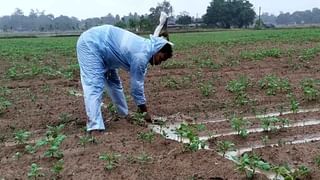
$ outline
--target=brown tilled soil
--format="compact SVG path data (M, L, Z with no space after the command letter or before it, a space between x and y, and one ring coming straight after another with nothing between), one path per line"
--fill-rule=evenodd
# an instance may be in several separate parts
M43 157L44 147L34 154L25 153L24 146L12 144L14 132L23 129L33 132L33 139L45 136L47 125L54 126L64 123L65 127L63 131L67 138L62 144L64 168L59 178L64 179L215 179L245 179L245 174L235 171L235 164L223 158L214 151L201 150L196 152L186 152L180 143L165 139L159 135L150 143L144 142L137 137L139 132L149 132L148 128L131 124L124 119L107 122L107 132L98 138L97 143L81 146L79 142L80 137L85 136L84 128L86 119L82 97L71 95L70 91L75 90L81 92L81 85L78 77L72 80L66 80L57 78L37 77L32 79L10 81L4 80L0 83L11 90L10 100L13 104L6 113L0 116L0 168L0 179L27 179L27 174L32 163L40 165L45 176L39 179L50 179L54 178L50 169L56 160L49 158ZM146 94L149 109L152 114L158 116L167 116L179 113L191 118L191 121L202 121L210 119L223 119L234 113L244 115L253 115L258 112L272 112L282 108L289 111L290 105L286 93L280 92L274 96L269 96L259 88L257 81L266 75L272 73L289 79L294 93L300 103L300 108L314 108L319 107L319 101L309 102L304 98L299 84L302 79L309 77L320 79L320 66L319 55L312 60L306 63L293 58L268 58L258 61L241 60L240 64L235 66L223 66L219 69L214 70L206 68L200 70L196 67L180 69L164 69L160 67L153 67L149 69L145 84ZM310 143L306 144L273 148L265 148L257 151L264 159L276 164L285 162L289 164L304 163L314 169L312 179L320 179L316 165L311 160L315 154L319 154L319 144ZM225 88L229 81L238 77L246 74L252 83L247 92L248 96L251 100L249 104L242 106L234 104L234 94L228 92ZM317 133L320 126L312 126L303 128L289 129L271 134L269 138L279 139L297 134L312 133ZM102 153L116 153L120 154L118 167L108 171L104 169L104 162L98 158ZM183 87L171 88L165 85L167 76L179 78L190 76L192 81ZM199 83L211 81L214 86L214 93L205 98L197 87ZM188 52L181 52L173 58L178 62L184 62L191 63L188 55L196 55L203 50L199 49L192 49ZM248 139L244 140L234 136L219 138L233 141L237 144L259 141L261 135L252 134ZM221 123L220 128L208 124L208 129L215 131L223 129L231 130L230 125ZM218 62L225 61L217 53L215 49L206 47L207 52L213 51L212 55ZM128 96L128 75L122 71L121 76ZM144 154L150 156L151 160L147 162L140 162L137 158ZM304 113L305 118L318 118L319 113ZM128 103L131 111L137 110L130 98ZM16 152L22 152L22 157L18 160L13 157ZM105 120L110 119L110 114L104 109ZM0 67L8 67L7 63L0 61ZM290 61L299 65L297 69L290 65ZM105 104L110 103L109 99L105 97ZM259 176L255 179L267 179L263 176ZM235 49L233 53L239 53L240 49ZM1 68L1 73L5 73L5 69ZM291 115L292 120L298 118ZM252 46L246 48L253 49L256 47Z

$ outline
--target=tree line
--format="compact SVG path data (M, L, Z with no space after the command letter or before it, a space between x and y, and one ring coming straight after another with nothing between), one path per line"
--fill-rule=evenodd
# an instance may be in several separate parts
M311 10L302 11L298 11L291 13L285 13L281 12L278 16L273 15L268 13L264 13L261 15L261 19L266 23L276 24L283 25L293 25L312 24L319 24L320 22L320 9L318 8L314 8Z
M161 10L165 12L170 16L169 21L169 25L179 24L182 25L195 24L205 26L223 28L230 28L234 27L239 28L248 27L252 25L257 18L257 15L253 9L253 5L247 0L212 0L208 6L205 14L200 18L191 17L189 13L185 11L176 16L173 16L173 8L169 1L164 0L155 7L151 7L148 14L140 15L136 13L121 17L117 15L114 16L110 13L103 17L88 18L83 20L80 20L75 17L62 16L55 17L51 14L45 14L45 11L40 11L31 9L29 14L25 15L21 9L17 8L11 15L0 17L0 31L6 32L27 31L38 31L42 32L59 31L82 31L94 26L105 24L111 24L134 31L152 31L157 25ZM289 13L282 13L278 16L270 15L267 13L262 14L261 18L263 22L275 24L309 24L320 23L320 9L315 8L311 11L298 11L291 14Z

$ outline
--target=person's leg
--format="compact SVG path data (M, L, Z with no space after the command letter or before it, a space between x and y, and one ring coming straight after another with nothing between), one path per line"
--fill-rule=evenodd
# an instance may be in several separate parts
M115 106L116 106L118 114L121 116L127 116L128 114L128 108L123 90L123 87L119 76L117 70L113 69L107 71L105 76L106 78L106 86L107 92L110 98L111 98L114 105Z
M82 88L83 88L84 98L86 113L88 117L87 126L87 131L98 130L105 130L105 126L103 120L101 109L102 96L105 85L105 76L106 69L101 58L94 53L87 47L86 43L80 41L77 45L77 55L80 67L80 72Z

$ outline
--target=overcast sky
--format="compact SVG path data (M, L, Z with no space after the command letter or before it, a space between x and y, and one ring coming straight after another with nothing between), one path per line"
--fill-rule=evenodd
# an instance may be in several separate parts
M45 14L52 14L56 17L60 15L74 16L80 19L83 19L91 17L101 17L111 13L114 15L118 14L121 16L136 12L140 15L142 14L149 13L150 7L156 7L158 3L163 1L161 0L0 0L0 16L10 15L14 12L15 8L19 8L23 10L24 14L28 15L31 9L37 9L40 11L45 10ZM293 12L299 10L307 10L316 7L320 8L320 0L248 0L253 4L257 14L260 5L262 8L262 12L268 12L277 15L282 11L285 12ZM199 17L206 13L206 8L212 0L169 0L174 10L174 14L177 15L183 11L189 12L191 16L198 16Z

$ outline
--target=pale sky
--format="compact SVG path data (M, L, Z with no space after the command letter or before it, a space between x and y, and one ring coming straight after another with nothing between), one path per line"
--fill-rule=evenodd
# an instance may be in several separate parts
M30 9L37 9L40 11L45 10L45 14L52 14L56 17L60 15L73 16L82 19L93 17L100 17L105 16L109 13L114 15L119 14L120 16L127 15L131 12L137 12L139 15L149 13L149 9L152 7L156 7L158 2L163 2L163 0L0 0L0 16L10 15L14 12L15 8L21 8L25 15L29 15ZM277 15L282 11L291 13L298 10L302 11L311 9L315 7L320 8L320 0L249 0L254 6L255 11L258 13L259 6L262 6L262 12L268 12ZM200 17L206 13L207 6L209 5L212 0L169 0L174 10L174 15L179 15L183 11L189 12L191 16Z

